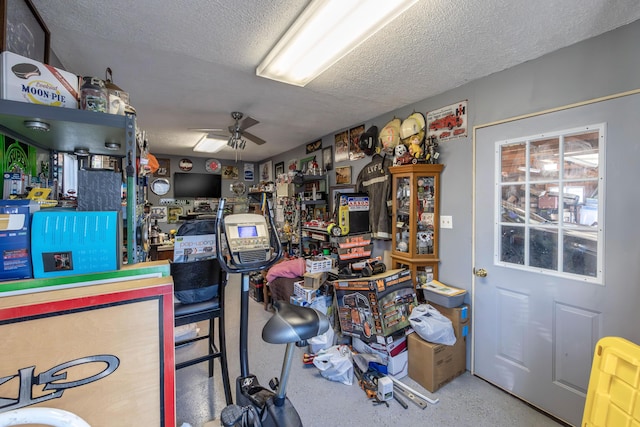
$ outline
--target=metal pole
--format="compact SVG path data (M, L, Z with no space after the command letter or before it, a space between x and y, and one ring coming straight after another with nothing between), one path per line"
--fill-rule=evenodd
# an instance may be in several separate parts
M248 348L248 314L249 306L248 308L249 288L249 275L245 273L242 273L241 288L241 302L240 325L240 335L239 348L240 358L241 376L245 377L249 375Z
M284 362L283 363L278 390L276 402L277 407L283 404L286 393L286 388L289 376L291 364L294 356L294 343L287 343Z

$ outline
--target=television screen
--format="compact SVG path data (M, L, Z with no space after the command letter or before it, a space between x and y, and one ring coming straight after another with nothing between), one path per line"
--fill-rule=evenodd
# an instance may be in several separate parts
M176 172L173 176L174 198L221 198L221 175L211 174L189 173L181 173Z

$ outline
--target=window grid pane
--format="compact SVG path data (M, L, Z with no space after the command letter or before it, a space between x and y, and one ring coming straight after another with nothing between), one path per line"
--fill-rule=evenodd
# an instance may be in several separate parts
M601 238L601 231L598 227L599 210L601 146L603 141L604 124L539 136L498 142L497 156L500 166L497 195L500 200L497 222L501 225L496 229L500 234L496 240L500 263L565 275L598 278L600 264L598 243Z

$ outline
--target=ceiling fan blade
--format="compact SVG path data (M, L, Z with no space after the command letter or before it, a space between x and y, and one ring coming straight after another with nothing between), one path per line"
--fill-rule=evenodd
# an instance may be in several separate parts
M244 131L243 130L242 135L253 142L258 145L261 145L266 143L266 141L248 132Z
M247 116L240 124L240 128L244 130L244 129L248 129L248 128L257 124L260 123L260 122L255 119L251 117Z

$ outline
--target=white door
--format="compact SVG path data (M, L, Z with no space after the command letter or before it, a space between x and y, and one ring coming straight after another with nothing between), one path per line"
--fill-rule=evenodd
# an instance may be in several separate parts
M479 128L475 132L475 156L474 317L474 373L558 418L580 426L595 343L602 336L618 334L639 343L637 303L640 299L637 285L640 281L637 217L640 212L638 150L640 95L633 95Z

